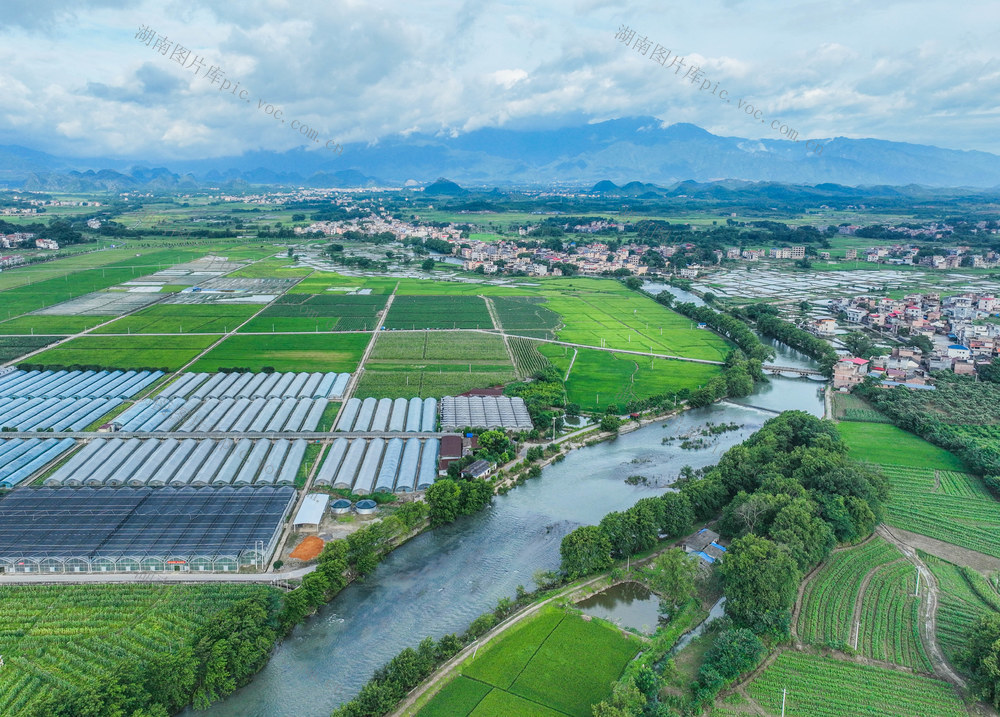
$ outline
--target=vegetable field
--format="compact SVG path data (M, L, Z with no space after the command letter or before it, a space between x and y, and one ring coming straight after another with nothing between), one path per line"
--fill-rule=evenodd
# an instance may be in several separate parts
M950 471L883 465L882 469L889 479L892 488L890 502L887 507L886 523L900 528L1000 558L1000 505L988 492L978 477L967 474Z
M375 329L378 319L377 315L385 306L387 299L386 295L341 295L329 293L316 295L302 294L285 294L240 330L244 332L255 332L346 331L371 331Z
M493 328L493 323L484 300L477 296L397 296L394 301L384 322L386 329L486 329Z
M525 297L491 297L494 308L504 331L508 333L543 338L555 338L555 332L561 324L560 316L545 306L544 298L524 296Z
M6 336L0 336L0 363L11 361L19 357L43 347L58 340L60 337Z
M862 398L849 393L832 392L833 414L836 420L876 423L891 423L891 419L876 410Z
M442 689L418 714L422 717L450 716L501 717L509 715L590 717L592 705L609 696L611 685L621 674L626 664L639 651L640 643L636 638L623 636L618 630L597 620L585 621L579 616L549 608L538 615L514 627L478 651L478 656L461 667L461 675Z
M110 369L164 368L170 370L178 369L220 338L216 335L179 335L170 337L137 335L119 336L84 335L76 338L33 357L30 363L64 365L96 365Z
M211 619L211 615L246 597L271 594L276 589L265 586L230 584L195 586L136 584L132 585L79 585L0 587L0 643L3 647L3 678L0 682L0 714L11 717L25 713L51 686L68 684L83 686L94 684L123 665L131 665L182 644L190 638L192 630Z
M798 636L804 643L822 646L841 647L848 643L854 619L855 604L864 578L871 571L901 558L901 554L895 547L877 536L862 545L832 553L823 565L809 581L803 591L802 602L796 626Z
M992 612L1000 612L1000 593L979 573L969 568L957 566L935 557L922 553L921 557L939 582L939 602L937 614L937 635L947 659L954 664L955 655L966 645L969 633L979 617Z
M967 713L951 686L941 681L904 672L870 666L802 653L788 651L783 654L746 688L750 696L773 716L781 713L782 689L788 688L785 713L787 717L899 717L963 717Z
M494 334L471 332L449 331L426 331L398 333L381 332L371 356L373 362L393 362L398 361L419 363L425 360L453 364L473 362L497 364L495 363L511 363L502 338Z
M220 333L233 330L257 311L260 306L213 304L159 304L142 310L101 327L93 334L210 333Z
M916 585L916 567L908 562L899 562L879 568L872 576L864 595L860 617L858 647L859 653L874 659L893 663L912 668L916 671L932 673L933 669L922 644L919 634L919 598L913 596Z
M190 370L212 372L225 368L245 367L254 372L269 366L278 371L327 371L352 372L356 370L370 337L367 333L353 334L248 335L240 334L231 336L209 352L193 365Z
M437 366L431 368L419 366L404 366L389 368L386 364L369 364L370 368L365 370L354 395L360 398L372 397L379 398L387 397L394 398L431 397L438 398L449 395L457 395L475 388L483 388L501 385L517 379L511 366L474 366L471 372L464 366L451 367Z
M538 343L528 339L509 337L509 342L518 373L523 377L528 377L546 368L550 363L539 350Z

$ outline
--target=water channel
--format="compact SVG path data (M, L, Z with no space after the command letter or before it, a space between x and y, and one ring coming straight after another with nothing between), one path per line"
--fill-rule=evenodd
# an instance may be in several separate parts
M216 717L326 717L338 705L354 696L375 670L406 646L415 646L423 637L463 631L476 616L493 608L500 597L513 595L519 584L531 589L533 572L558 568L560 540L580 524L595 524L609 511L624 509L643 497L660 494L685 464L695 467L714 464L726 449L744 440L779 409L799 409L822 415L822 403L815 380L777 377L751 397L687 412L666 422L660 421L607 442L571 452L564 461L545 468L541 476L496 499L491 508L446 527L426 533L396 550L366 580L347 587L328 605L297 628L277 648L268 665L245 688L203 713ZM681 450L679 441L663 444L662 437L685 434L708 422L736 422L742 429L708 438L709 445L699 450ZM638 474L650 478L653 485L627 485L624 478ZM793 352L779 359L809 362Z

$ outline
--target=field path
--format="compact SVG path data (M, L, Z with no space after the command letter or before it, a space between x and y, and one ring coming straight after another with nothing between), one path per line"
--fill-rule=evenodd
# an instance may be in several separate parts
M878 565L873 568L865 575L860 584L853 608L851 620L851 628L848 641L851 646L856 650L858 649L861 613L863 606L864 598L871 580L877 572L883 568L902 562L905 558L899 558L889 563L885 563Z
M920 602L921 621L919 627L919 631L936 674L964 691L967 687L965 680L955 672L945 658L937 639L936 628L936 617L939 587L936 578L917 555L916 550L900 539L884 525L879 525L876 529L879 535L900 549L908 561L915 565L923 582L926 598Z
M565 374L564 381L565 382L569 380L569 377L578 354L578 350L574 348L574 352L569 365Z
M484 300L495 329L499 331L501 336L510 361L518 377L523 380L526 376L522 374L516 361L510 344L508 334L503 331L503 327L492 300L486 296L480 295L480 298Z
M374 349L381 329L394 301L399 286L397 282L384 307L379 313L369 342L356 369L353 373L341 398L341 407L334 419L332 426L336 426L342 412L348 401L353 395L364 371L364 368Z

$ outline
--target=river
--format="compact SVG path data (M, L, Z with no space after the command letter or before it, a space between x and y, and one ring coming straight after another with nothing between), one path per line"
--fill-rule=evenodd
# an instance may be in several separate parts
M684 465L695 467L714 464L725 450L742 441L781 408L799 409L822 415L822 404L815 381L779 377L739 403L723 402L650 425L604 443L570 452L564 461L545 468L542 475L496 499L488 510L418 537L393 552L365 581L349 585L329 604L297 628L276 649L268 665L246 687L203 713L216 717L327 717L336 706L354 696L375 670L407 646L415 646L423 637L463 631L476 616L493 608L500 597L513 595L519 584L531 589L533 572L558 568L560 539L579 524L596 524L607 512L627 508L640 498L664 493L666 487L630 486L623 479L636 474L659 480L661 486L673 479ZM682 450L677 441L662 445L662 437L684 434L708 421L740 423L742 429L706 439L713 443L700 450Z

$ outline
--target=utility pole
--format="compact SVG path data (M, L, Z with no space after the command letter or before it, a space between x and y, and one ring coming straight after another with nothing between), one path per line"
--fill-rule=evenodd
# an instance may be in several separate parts
M920 571L918 567L917 569L916 582L916 587L915 591L914 596L919 596Z
M783 688L782 702L781 717L785 717L785 705L787 690L787 688Z

